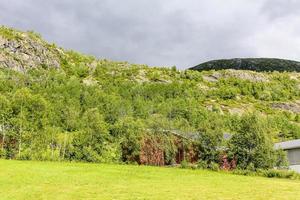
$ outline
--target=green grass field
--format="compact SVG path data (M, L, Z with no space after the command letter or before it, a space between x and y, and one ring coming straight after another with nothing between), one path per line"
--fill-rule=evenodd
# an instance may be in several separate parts
M0 160L0 200L31 199L61 199L65 200L72 199L98 199L102 200L109 199L188 199L188 200L195 199L199 200L214 199L224 200L235 199L260 199L264 200L269 199L288 199L286 200L300 199L300 181L296 181L283 179L271 179L260 177L248 177L208 171L140 166L97 164L71 163L43 162Z

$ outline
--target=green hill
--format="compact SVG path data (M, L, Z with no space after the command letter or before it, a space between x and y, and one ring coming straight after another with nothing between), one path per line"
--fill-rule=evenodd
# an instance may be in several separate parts
M227 145L223 137L224 132L233 135L244 132L241 127L252 126L246 123L246 118L255 121L253 130L261 130L271 142L300 138L300 74L296 72L260 72L245 70L217 70L202 71L157 67L104 60L60 48L41 39L39 35L32 32L23 32L1 26L0 31L0 138L0 154L2 158L17 159L50 160L72 160L94 162L121 162L157 165L174 164L186 160L193 162L200 160L218 161L220 154L218 147Z
M226 59L214 60L203 63L200 64L194 67L190 68L192 70L196 70L200 71L207 70L221 70L226 69L245 70L249 70L261 72L276 71L285 72L283 71L292 72L299 72L300 70L300 62L289 60L280 59L272 58L237 58L233 59Z

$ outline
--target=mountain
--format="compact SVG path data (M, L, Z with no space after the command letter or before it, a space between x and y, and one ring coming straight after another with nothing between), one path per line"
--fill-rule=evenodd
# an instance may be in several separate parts
M194 162L200 159L209 159L215 161L219 159L216 147L227 144L223 139L223 133L231 135L241 132L241 127L252 126L246 123L249 116L256 116L253 119L255 127L249 130L260 130L273 142L300 138L300 72L285 69L297 69L298 64L292 61L261 59L239 60L228 61L233 66L223 70L223 65L207 65L209 70L178 70L174 67L149 67L144 65L102 60L73 51L69 51L46 42L35 32L24 32L1 26L0 33L0 156L6 158L49 160L70 160L94 162L133 162L158 165L180 163L184 158ZM277 71L259 72L268 69L275 69L275 63L284 63L287 67L280 65ZM243 69L245 65L247 70L236 70L235 63L240 63L239 69ZM253 68L249 63L260 64Z
M200 71L207 70L218 70L227 69L244 70L248 70L261 72L276 71L285 72L283 71L292 72L300 72L300 62L290 60L271 58L236 58L234 59L226 59L214 60L202 63L194 67L190 68L192 70L196 70Z

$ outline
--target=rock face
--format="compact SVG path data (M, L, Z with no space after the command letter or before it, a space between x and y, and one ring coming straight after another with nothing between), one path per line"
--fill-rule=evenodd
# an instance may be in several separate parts
M300 113L300 102L295 102L293 103L273 103L271 106L272 108L284 110L289 111L295 113Z
M190 68L190 70L199 70L197 71L212 70L232 69L241 70L264 71L279 71L300 72L300 62L288 60L271 58L237 58L233 59L228 59L214 60L200 64L194 67Z
M252 82L267 82L268 80L269 79L265 76L263 74L247 70L244 71L238 70L229 69L223 72L217 71L213 72L213 74L209 75L205 75L204 74L203 79L209 82L215 82L222 78L230 78L234 77L239 79L248 80Z
M8 35L0 31L0 67L9 68L20 71L23 71L29 68L43 67L56 68L60 67L60 55L63 53L59 49L53 46L48 44L41 39L37 36L30 32L27 33L15 32L14 38L8 37ZM2 30L7 28L0 27L1 31Z

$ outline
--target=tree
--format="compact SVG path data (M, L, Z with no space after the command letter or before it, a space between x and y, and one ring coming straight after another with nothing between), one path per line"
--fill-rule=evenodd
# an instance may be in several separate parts
M199 159L205 161L209 162L207 163L219 162L220 156L220 149L223 139L223 122L216 114L212 113L203 113L201 123L199 124L198 133L198 137L197 141L199 154Z
M21 159L30 159L31 155L30 151L34 151L36 147L37 148L43 144L43 139L41 134L39 133L43 131L45 125L47 109L47 103L45 99L39 95L33 95L28 88L24 88L17 90L14 94L12 104L12 109L13 115L11 121L13 126L14 132L14 139L18 141L18 145L17 149L18 153L17 157ZM27 154L22 155L23 149Z
M9 125L8 120L11 113L11 107L10 103L6 97L2 95L0 95L0 128L2 137L1 142L1 149L0 156L4 156L5 152L3 151L5 151L6 133L8 125Z
M229 149L228 152L231 159L236 159L237 167L244 169L250 166L254 166L255 169L259 168L264 169L272 168L275 163L275 154L271 140L268 134L269 127L266 122L263 118L256 114L250 114L242 116L241 122L239 127L236 133L232 137L229 141L228 146Z
M138 161L138 158L140 154L141 145L141 141L143 137L144 129L143 123L142 122L131 117L125 117L120 119L116 122L112 128L112 135L117 138L119 138L121 150L121 158L123 162L134 162Z
M68 152L70 158L73 159L91 162L100 162L106 158L101 157L106 153L107 148L105 147L111 142L110 137L108 130L108 124L104 120L103 116L100 113L98 109L89 109L83 114L81 124L80 130L75 132L72 143L72 149Z

